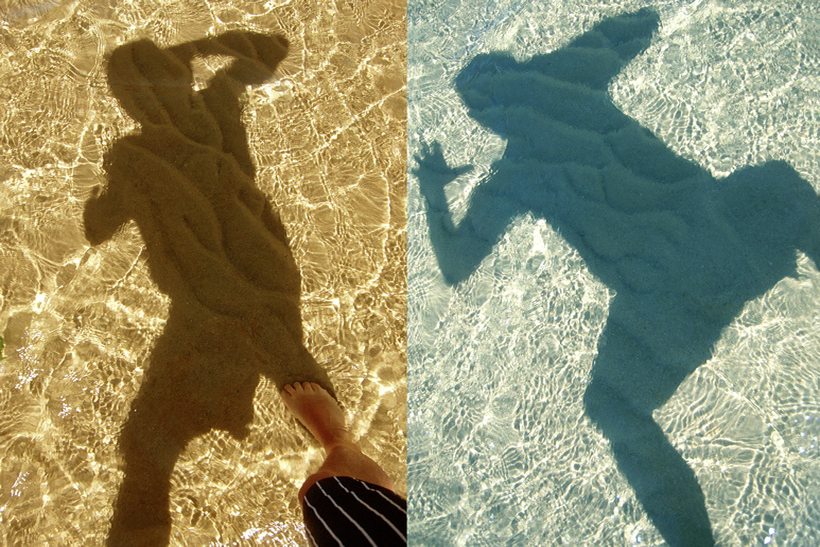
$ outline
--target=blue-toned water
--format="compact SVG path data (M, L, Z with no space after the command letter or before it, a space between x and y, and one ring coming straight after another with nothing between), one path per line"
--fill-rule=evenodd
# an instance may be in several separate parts
M444 6L409 3L409 122L411 169L409 212L409 472L412 537L420 544L641 544L815 545L820 538L820 446L819 318L820 202L817 197L817 50L813 46L819 9L792 3L647 2L596 3L447 2Z

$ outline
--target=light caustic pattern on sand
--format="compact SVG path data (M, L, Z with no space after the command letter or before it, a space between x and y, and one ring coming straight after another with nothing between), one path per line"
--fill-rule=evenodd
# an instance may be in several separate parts
M109 241L90 249L83 232L82 211L95 186L105 184L103 154L139 126L118 105L105 79L106 58L117 46L148 38L161 49L237 29L285 37L291 45L272 82L247 89L242 117L259 193L248 197L257 204L267 201L279 212L301 280L302 319L306 346L326 370L368 454L381 463L404 490L404 165L404 6L397 3L344 7L332 2L276 7L258 2L185 2L2 4L0 160L2 243L0 323L6 347L0 371L2 420L2 527L8 540L37 545L46 538L64 544L101 540L106 536L122 474L117 442L173 303L158 289L143 250L147 239L130 222ZM303 542L294 492L302 478L321 461L321 453L286 415L272 382L263 380L253 400L253 420L244 441L217 430L193 440L182 455L171 478L172 543L200 544L216 540ZM227 59L216 57L193 62L195 90L203 90ZM218 355L221 326L212 324L214 336L201 341Z

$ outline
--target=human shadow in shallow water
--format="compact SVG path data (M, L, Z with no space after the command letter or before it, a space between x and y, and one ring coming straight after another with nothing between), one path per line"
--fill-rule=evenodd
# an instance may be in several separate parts
M796 248L804 251L820 266L820 201L811 186L782 160L744 168L718 181L696 164L676 155L649 131L620 111L607 95L607 84L623 66L647 47L659 20L654 12L643 10L605 20L558 51L519 63L506 53L479 54L458 75L454 83L472 118L507 140L506 151L474 191L465 218L455 226L443 188L470 167L448 167L437 142L419 153L415 172L425 199L430 236L443 277L452 285L470 276L500 238L513 218L528 212L546 219L583 257L590 271L615 291L584 400L586 413L610 442L616 461L658 530L670 545L702 546L715 543L703 496L695 475L652 418L652 413L669 399L683 380L710 357L715 341L748 301L766 292L783 277L796 274Z
M300 311L300 274L290 250L283 224L254 182L255 172L240 115L244 87L266 81L286 54L288 45L283 37L240 32L232 32L162 50L146 39L124 45L113 51L107 68L110 87L124 109L141 125L140 132L117 140L104 158L109 183L87 202L84 216L87 239L95 245L107 240L129 219L135 220L145 241L147 262L152 278L171 301L168 322L152 353L145 376L121 435L125 474L116 503L108 544L167 545L170 531L169 500L170 477L179 454L190 440L213 429L225 430L237 438L245 437L253 417L253 398L261 372L280 386L297 381L314 381L331 390L327 375L303 345ZM195 56L228 55L232 61L212 78L206 88L194 93L191 63Z

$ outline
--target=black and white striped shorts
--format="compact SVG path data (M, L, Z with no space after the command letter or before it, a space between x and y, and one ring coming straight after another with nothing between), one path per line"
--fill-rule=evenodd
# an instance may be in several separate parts
M330 546L383 546L406 545L407 518L406 513L406 500L388 489L363 481L349 477L329 477L317 481L306 492L303 502L304 521L311 544L321 547Z

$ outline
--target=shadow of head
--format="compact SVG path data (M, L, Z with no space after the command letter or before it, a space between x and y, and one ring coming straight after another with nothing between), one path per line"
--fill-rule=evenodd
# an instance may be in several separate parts
M764 270L768 265L791 261L773 259L773 255L785 253L790 256L794 248L799 248L815 259L814 243L810 238L816 235L814 231L820 212L820 203L812 186L806 181L786 162L774 160L761 165L744 167L733 173L722 182L716 193L716 202L719 213L734 227L740 240L764 253L767 258L760 267Z
M157 123L167 123L164 105L173 99L193 93L193 74L190 66L145 38L120 46L113 51L108 61L107 70L108 83L112 92L126 112L136 120Z
M195 57L218 55L231 57L232 61L218 73L242 85L258 85L271 79L277 66L287 55L288 41L281 35L268 35L239 31L230 31L215 37L210 37L164 49L160 48L147 38L119 46L110 54L107 66L107 79L113 94L129 115L138 121L157 124L170 123L168 112L176 110L194 95L191 60Z
M628 62L647 48L659 23L658 14L648 9L625 14L603 20L564 47L549 54L537 55L526 61L518 62L509 53L501 52L477 55L459 73L454 81L456 90L463 101L472 110L470 115L505 104L509 87L516 87L516 93L537 93L539 89L539 79L548 78L574 84L584 85L594 89L606 89L607 84Z

